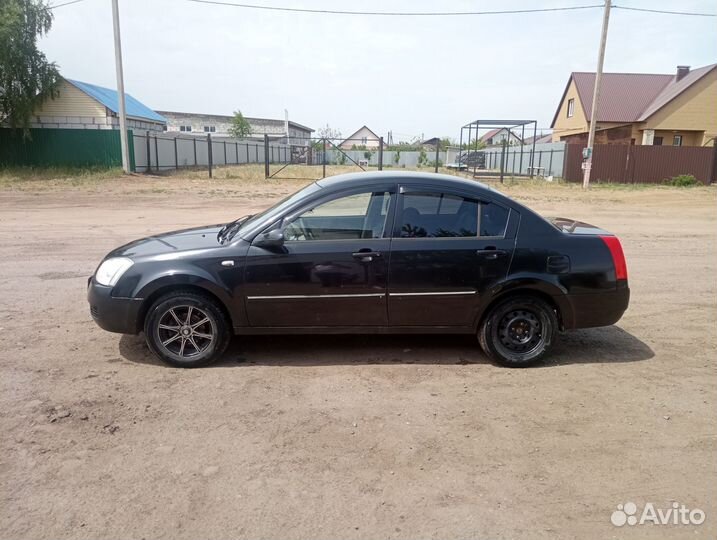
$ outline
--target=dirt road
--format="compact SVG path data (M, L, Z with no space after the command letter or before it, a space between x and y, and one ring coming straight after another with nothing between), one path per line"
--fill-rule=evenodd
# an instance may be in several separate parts
M103 333L91 320L85 298L86 280L104 254L118 244L153 232L228 220L260 208L300 185L297 181L266 183L175 179L108 180L60 189L42 185L0 190L0 332L4 345L0 399L0 538L165 538L170 539L269 538L714 538L717 534L717 377L715 369L717 342L717 190L709 188L581 191L564 187L509 189L509 193L545 214L561 214L598 224L620 235L628 258L632 306L618 326L566 333L545 366L514 371L490 365L470 337L258 337L235 339L222 362L202 370L178 370L161 365L149 354L141 338ZM611 525L610 515L627 501L668 509L673 501L705 511L707 521L698 526Z

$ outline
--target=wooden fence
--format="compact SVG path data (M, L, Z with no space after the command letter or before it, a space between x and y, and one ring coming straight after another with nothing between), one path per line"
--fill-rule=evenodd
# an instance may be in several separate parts
M703 183L717 182L717 147L634 146L630 145L595 145L593 153L591 181L598 182L633 183L661 183L673 177L684 174L690 174ZM565 179L569 181L581 182L583 177L582 164L582 145L569 143L566 147L565 170Z

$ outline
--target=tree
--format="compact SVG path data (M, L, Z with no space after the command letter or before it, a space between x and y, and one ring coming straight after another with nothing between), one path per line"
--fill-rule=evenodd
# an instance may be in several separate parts
M449 137L442 137L440 141L440 149L442 150L446 150L447 148L452 146L456 146L456 143Z
M331 128L328 123L326 126L318 129L317 133L319 138L334 139L342 139L342 135L340 130Z
M33 112L46 100L57 96L60 76L56 64L48 61L45 55L37 47L37 39L49 31L52 24L53 14L44 0L0 0L0 122L7 122L12 128L21 128L28 134L27 130Z
M235 110L231 125L229 131L232 137L239 139L245 138L250 136L252 132L251 126L248 122L243 115L240 110Z

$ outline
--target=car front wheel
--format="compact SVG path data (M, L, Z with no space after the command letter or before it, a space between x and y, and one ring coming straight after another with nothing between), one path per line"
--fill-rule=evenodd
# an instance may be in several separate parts
M529 296L512 297L494 306L486 315L478 331L478 337L481 347L488 356L497 363L509 367L526 367L537 363L548 353L556 337L558 326L557 316L554 309L546 302L538 298Z
M193 292L177 291L160 297L149 310L145 322L145 337L150 350L166 363L179 367L198 367L206 365L217 359L225 351L230 339L229 324L222 310L213 300Z

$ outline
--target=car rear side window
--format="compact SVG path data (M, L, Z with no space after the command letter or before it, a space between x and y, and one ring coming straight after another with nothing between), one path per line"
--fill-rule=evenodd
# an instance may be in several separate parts
M453 194L428 192L418 193L403 194L402 211L396 236L404 238L435 238L493 236L500 236L504 234L507 222L508 210L493 203L482 203L478 200Z
M509 213L508 209L495 203L482 203L480 215L480 236L489 237L500 237L504 236L507 225Z

